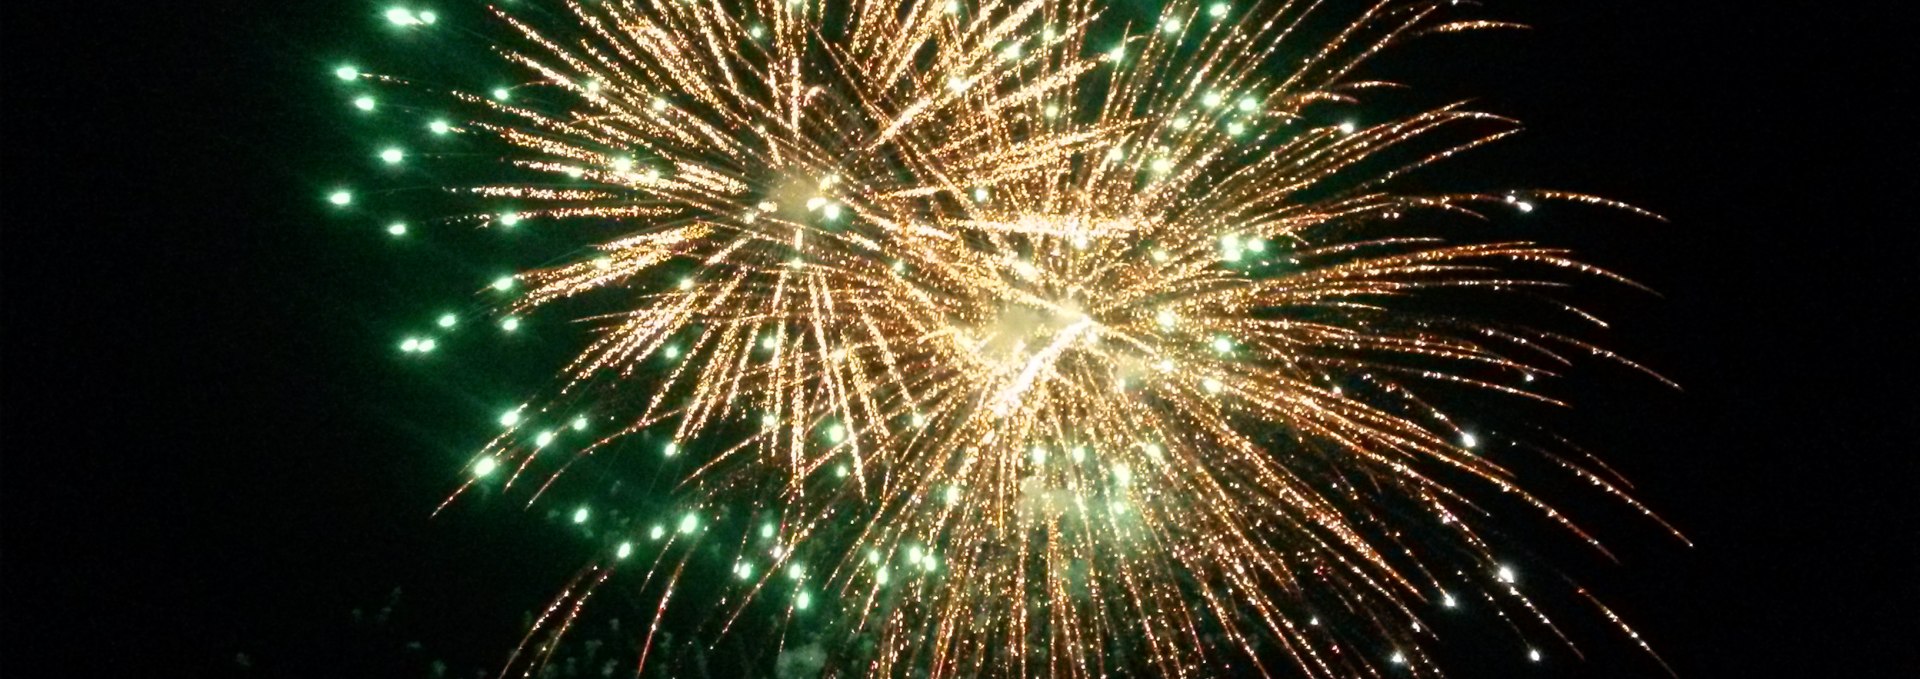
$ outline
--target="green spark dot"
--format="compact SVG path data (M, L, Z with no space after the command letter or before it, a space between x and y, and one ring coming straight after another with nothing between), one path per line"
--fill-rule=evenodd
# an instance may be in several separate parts
M424 353L433 351L436 348L437 344L436 340L429 338L420 340L418 347L418 351Z
M510 91L505 88L496 88L491 93L493 98L499 101L507 101L510 96Z
M556 433L551 430L547 430L538 434L535 441L537 447L544 447L552 443L556 437Z
M352 66L348 65L342 65L333 72L338 78L344 81L356 80L359 76L358 70Z
M770 523L763 523L760 529L760 536L763 538L772 538L775 532L774 524Z
M514 285L514 279L510 276L502 276L491 283L492 288L498 291L506 291L512 289Z
M500 215L499 220L503 226L511 227L516 225L520 222L522 218L518 213L510 212Z
M444 328L449 328L454 327L457 322L457 315L450 313L441 315L437 321L437 326Z
M483 478L490 475L497 469L498 465L497 461L491 457L486 457L479 460L473 465L472 470L475 477L479 478Z
M361 96L353 100L353 106L362 111L372 111L375 107L376 102L372 96Z
M388 148L383 150L379 154L379 158L384 162L388 164L399 164L404 158L404 152L398 148Z
M521 322L518 318L512 317L507 317L501 321L500 325L503 331L510 332L516 331L520 327Z
M693 532L698 528L699 522L699 518L696 514L688 513L682 517L678 525L678 532L682 534L689 534Z
M680 448L676 442L668 442L663 447L663 455L670 458L676 456L678 453Z
M387 232L393 236L401 236L406 234L408 228L406 224L402 222L395 222L387 227Z
M633 550L631 542L621 542L616 551L616 558L621 559L629 558Z
M436 135L443 135L451 132L451 125L444 120L433 120L428 125L429 130Z
M512 427L519 423L522 417L520 409L516 409L505 412L499 418L499 423L504 427Z
M795 602L795 608L799 610L805 610L809 608L811 604L811 595L803 590L797 596Z
M649 528L649 538L656 541L662 538L665 534L665 530L662 526L655 524Z
M1222 2L1212 4L1207 11L1209 15L1214 18L1224 18L1229 12L1229 4Z
M327 196L327 201L336 206L345 206L350 204L353 200L353 196L351 192L346 190L336 190Z
M588 426L589 422L587 417L583 416L577 416L572 422L572 428L577 431L584 431Z
M587 507L580 507L573 513L572 518L573 523L578 524L582 524L586 522L591 514Z

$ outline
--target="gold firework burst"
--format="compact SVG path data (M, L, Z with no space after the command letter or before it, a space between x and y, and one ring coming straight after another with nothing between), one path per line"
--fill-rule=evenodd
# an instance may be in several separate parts
M825 605L878 649L857 671L872 674L1097 676L1131 667L1178 675L1283 657L1309 675L1345 676L1387 663L1429 668L1420 619L1470 593L1558 635L1479 534L1468 487L1511 493L1593 543L1575 524L1523 489L1431 397L1472 391L1557 404L1531 386L1575 354L1613 355L1564 335L1447 313L1427 301L1462 290L1517 296L1555 285L1554 270L1624 280L1533 242L1450 243L1405 227L1558 199L1633 209L1594 197L1557 192L1417 194L1395 190L1401 176L1511 133L1512 121L1451 105L1365 124L1314 113L1347 109L1378 83L1352 79L1355 67L1380 50L1419 35L1504 25L1447 19L1449 2L1372 2L1337 16L1321 3L1169 4L1150 20L1126 25L1094 1L568 1L546 15L495 12L512 33L498 52L529 75L526 84L485 94L451 92L471 113L433 129L495 139L519 177L472 188L478 197L512 207L473 217L487 228L531 228L565 219L605 225L588 256L499 280L510 320L586 295L617 300L555 394L508 414L474 471L553 479L573 460L611 450L642 429L670 430L682 514L648 538L727 544L740 585L729 610L772 604L794 617ZM535 633L563 633L587 596L635 551L623 542L556 602ZM623 426L565 455L554 455L552 428L591 400ZM706 531L703 522L742 504L777 520L734 541ZM674 582L694 556L662 546L641 578ZM1561 464L1644 512L1607 474Z

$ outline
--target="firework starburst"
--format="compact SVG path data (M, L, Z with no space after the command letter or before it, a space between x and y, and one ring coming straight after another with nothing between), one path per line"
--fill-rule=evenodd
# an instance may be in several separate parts
M872 674L1097 676L1134 667L1173 675L1231 666L1342 677L1396 663L1431 670L1421 619L1471 596L1543 643L1559 634L1484 536L1474 493L1508 493L1597 544L1481 449L1490 444L1435 403L1560 403L1535 387L1575 355L1613 355L1561 333L1449 311L1462 294L1537 300L1571 274L1624 280L1534 242L1449 242L1443 225L1493 212L1525 213L1550 200L1628 207L1566 192L1403 193L1402 176L1513 132L1514 122L1455 104L1364 123L1355 104L1381 84L1352 77L1368 56L1416 36L1504 25L1452 18L1452 2L1173 4L1130 23L1095 1L664 0L587 2L494 11L494 54L523 73L521 85L470 92L342 68L364 112L386 86L439 97L462 113L423 121L423 134L468 136L506 165L459 190L484 209L446 221L516 231L591 224L579 255L500 278L484 291L508 330L533 314L571 314L593 332L554 390L501 417L506 429L473 460L473 484L526 484L537 498L567 469L593 456L644 454L673 492L673 513L614 542L538 623L518 664L536 664L598 585L624 577L671 585L716 549L727 554L736 583L713 626L722 634L751 606L833 618L877 649L849 671ZM1608 471L1559 463L1639 510ZM394 25L427 31L439 16L395 9ZM618 426L587 436L585 412ZM408 339L407 351L433 351L432 333ZM659 449L633 446L641 432L665 435ZM403 163L407 152L389 147L380 162Z

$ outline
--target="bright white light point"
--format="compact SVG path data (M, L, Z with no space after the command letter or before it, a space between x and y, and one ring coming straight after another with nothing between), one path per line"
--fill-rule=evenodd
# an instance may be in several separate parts
M742 580L746 580L752 578L753 569L752 565L744 562L739 564L735 568L735 572L738 578Z
M437 321L437 326L444 328L452 328L457 322L457 316L450 313L448 314L443 314Z
M1460 438L1460 442L1463 447L1470 448L1476 447L1478 443L1477 437L1471 433L1467 433L1463 432Z
M1188 130L1191 126L1191 119L1185 116L1182 116L1175 119L1173 123L1174 128L1180 130Z
M651 101L651 109L657 112L667 110L669 103L663 98L656 98Z
M613 263L613 259L609 256L605 256L603 255L595 258L592 262L595 267L602 270L610 269Z
M830 441L837 444L843 442L847 437L847 431L844 425L836 423L829 426L826 433Z
M623 173L630 172L633 166L633 161L628 158L616 158L611 162L612 167L618 172Z
M1117 484L1122 486L1129 485L1132 479L1132 471L1129 465L1122 463L1114 465L1112 472L1114 479Z
M689 534L696 530L699 522L699 518L696 514L688 513L682 517L678 525L678 532L682 534Z
M1390 662L1397 665L1402 665L1407 662L1403 653L1399 652L1395 652L1390 658Z
M1076 446L1070 450L1070 456L1074 463L1079 463L1084 462L1087 453L1085 446Z
M824 218L830 221L838 219L841 214L842 209L838 204L832 203L828 203L821 208Z
M961 489L957 486L949 485L944 492L944 500L949 505L957 504L961 497Z
M434 120L429 123L428 127L431 132L437 135L444 135L451 131L450 124L443 120Z
M516 331L520 326L520 322L519 318L509 317L502 320L500 324L503 331L510 332Z
M1208 13L1211 17L1218 18L1223 18L1229 13L1229 6L1225 3L1215 3L1209 7Z
M1172 161L1166 158L1155 158L1151 164L1151 168L1154 172L1161 173L1165 173L1171 170L1172 166Z
M1108 51L1106 56L1109 61L1117 62L1122 60L1125 55L1125 49L1124 45L1117 45Z
M499 418L499 423L504 427L513 427L521 421L522 417L521 413L519 409L504 412Z
M663 447L663 454L667 457L674 457L679 451L679 447L676 442L668 442Z
M353 100L353 106L362 111L372 111L375 107L375 100L369 96L362 96Z
M669 345L663 349L663 355L670 360L678 359L681 354L681 349L676 345Z
M1258 107L1258 101L1252 97L1243 97L1237 104L1238 109L1243 112L1254 112Z
M1243 134L1245 131L1245 125L1237 121L1235 122L1230 122L1227 126L1228 134L1237 136Z
M1178 32L1181 27L1180 21L1176 19L1168 19L1163 22L1163 28L1164 32L1170 35Z
M518 224L522 218L519 214L510 212L501 215L499 219L502 224L510 227Z
M778 347L778 339L775 337L770 335L763 338L760 343L762 349L770 351Z
M803 566L797 562L789 565L787 570L787 574L790 578L798 580L804 577L805 571Z
M1223 337L1216 337L1212 342L1211 347L1218 353L1227 353L1231 351L1233 347L1233 343L1229 338Z
M956 14L960 12L961 8L961 4L956 0L949 0L945 6L945 12L948 14Z
M379 154L379 158L384 162L388 164L396 164L402 161L404 157L403 150L396 148L383 149Z
M650 539L657 540L661 539L664 535L665 531L663 527L657 524L650 527L649 534Z
M1529 202L1521 201L1516 203L1515 204L1517 209L1524 213L1533 211L1534 206Z
M633 549L630 542L622 542L618 547L616 551L616 558L621 559L628 558L631 554Z
M1222 104L1224 100L1222 95L1217 92L1207 92L1203 97L1202 102L1204 106L1210 107L1216 107Z
M925 426L927 420L924 414L916 412L911 415L910 419L911 425L917 428Z
M586 416L577 416L571 423L572 428L577 431L584 431L588 426L589 422Z
M759 531L762 538L769 538L773 537L775 529L773 523L763 523Z
M1528 654L1529 661L1538 662L1542 660L1542 654L1536 649L1529 649Z
M1219 380L1210 377L1204 379L1202 386L1209 394L1218 394L1223 390L1224 386Z
M1106 155L1106 159L1110 161L1117 161L1122 160L1125 156L1124 149L1116 146L1110 149Z
M936 555L929 553L923 560L921 565L925 571L930 572L935 571L938 567L939 561Z
M388 9L384 16L394 25L404 26L417 25L419 21L410 10L402 8Z
M491 93L493 98L499 101L507 101L512 93L506 88L496 88Z
M678 289L683 290L690 290L693 286L693 281L689 278L681 278L677 285Z
M431 352L436 348L437 344L436 340L430 338L420 340L418 347L418 351L423 352Z
M947 86L950 91L957 92L961 92L968 88L969 84L967 80L957 77L950 77L947 82Z
M1512 583L1516 581L1516 573L1508 566L1503 565L1498 568L1497 577L1501 582Z
M1003 59L1011 61L1020 58L1022 51L1019 43L1014 43L1009 45L1000 52Z
M541 432L537 435L535 440L536 446L544 447L552 443L556 436L555 432L550 430Z
M350 81L359 77L359 72L353 66L341 66L334 71L335 76L342 80Z
M811 597L809 593L803 591L798 594L795 601L795 608L799 610L805 610L809 608L811 604Z
M749 28L749 35L756 39L764 37L765 33L765 28L757 24Z
M1050 119L1055 118L1059 115L1060 111L1059 107L1053 104L1049 104L1044 109L1044 116Z
M1530 382L1535 381L1535 377L1532 373L1527 373L1523 375L1523 380L1526 382Z
M514 279L509 276L504 276L495 280L490 286L494 289L500 291L510 290L514 284Z
M988 199L989 195L988 191L984 188L975 188L972 192L973 199L977 202L984 202Z
M585 507L577 508L572 517L573 523L580 524L585 523L590 515L589 509Z
M1162 449L1158 444L1150 443L1146 443L1144 447L1149 456L1156 460L1162 459Z
M1042 464L1046 462L1047 456L1047 451L1041 447L1036 447L1031 450L1030 456L1034 464Z
M497 461L490 457L479 459L473 466L473 474L477 477L485 477L491 474L497 469L498 465Z
M1163 263L1169 261L1170 255L1167 251L1160 249L1155 249L1152 253L1152 257L1156 262Z
M846 465L836 465L835 470L835 474L837 478L846 478L849 474L849 470Z
M391 236L399 236L404 235L407 231L407 227L404 223L396 222L388 226L387 231Z
M876 570L875 577L876 584L884 585L888 583L890 579L889 570L883 567Z
M909 563L919 565L926 554L922 547L916 545L909 548L908 559Z
M1348 134L1352 134L1357 128L1354 122L1348 121L1350 122L1344 122L1340 124L1338 129L1343 133Z
M419 340L415 338L408 338L401 343L401 350L407 352L412 352L418 350Z
M1442 602L1443 607L1448 608L1455 608L1457 605L1457 600L1449 593L1443 593Z
M1266 239L1261 238L1253 238L1247 240L1245 244L1246 249L1252 252L1258 253L1265 252L1267 245Z
M344 206L350 204L353 198L352 194L348 191L344 190L338 190L328 195L327 200L332 204L338 206Z
M417 17L421 23L429 25L434 24L437 20L437 14L432 11L422 11L417 14Z

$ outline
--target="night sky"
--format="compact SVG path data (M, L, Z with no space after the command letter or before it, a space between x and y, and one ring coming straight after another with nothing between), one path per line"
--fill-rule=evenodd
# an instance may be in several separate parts
M424 676L398 642L415 641L456 668L495 667L516 640L523 611L540 606L586 557L544 514L486 498L430 520L497 406L537 387L553 352L528 339L528 366L474 365L486 353L438 355L431 366L401 359L393 341L474 279L469 261L423 237L395 244L374 220L336 217L320 199L331 185L369 174L367 139L355 131L330 69L373 43L381 3L9 3L5 9L0 292L4 402L0 432L0 676ZM1535 27L1437 40L1381 61L1378 69L1433 97L1475 96L1478 108L1521 118L1529 130L1461 167L1467 178L1598 193L1667 215L1667 223L1609 215L1526 234L1650 285L1661 297L1600 285L1588 298L1614 328L1590 337L1676 380L1678 392L1624 370L1582 369L1567 392L1578 408L1553 424L1635 481L1638 495L1697 542L1689 549L1621 506L1586 512L1623 563L1610 565L1553 533L1528 540L1634 623L1681 676L1913 676L1920 671L1920 539L1912 373L1916 295L1911 199L1920 195L1912 110L1897 103L1919 95L1910 35L1894 35L1893 3L1856 3L1845 11L1755 9L1758 3L1494 2L1485 14ZM1660 668L1623 641L1532 669L1450 648L1456 675L1659 676ZM397 586L405 592L387 631L370 635L352 614L378 610Z

